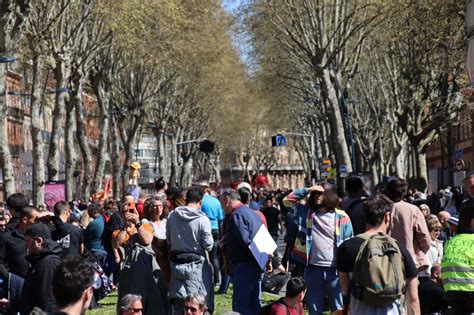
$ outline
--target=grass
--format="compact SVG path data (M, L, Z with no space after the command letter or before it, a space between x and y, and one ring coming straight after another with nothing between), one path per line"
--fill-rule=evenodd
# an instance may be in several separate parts
M117 293L118 292L114 291L106 298L100 301L99 304L103 307L89 311L87 314L96 315L115 315L116 306L117 300ZM227 293L228 294L215 295L215 310L214 314L221 315L232 310L232 286L231 284ZM266 304L273 301L278 299L278 297L272 294L262 293L262 304Z

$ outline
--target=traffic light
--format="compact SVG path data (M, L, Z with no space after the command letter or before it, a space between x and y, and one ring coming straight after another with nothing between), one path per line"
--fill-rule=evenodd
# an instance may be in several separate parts
M272 136L272 146L275 147L285 146L287 145L287 141L286 136L279 134L275 135L277 136Z
M199 150L204 153L211 153L213 152L215 147L215 143L209 140L205 140L201 142L200 142L199 146Z

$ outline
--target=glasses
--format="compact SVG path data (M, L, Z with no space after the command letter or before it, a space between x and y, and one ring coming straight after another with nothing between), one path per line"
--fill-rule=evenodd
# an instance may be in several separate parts
M129 312L130 311L133 313L138 313L142 311L144 309L140 308L129 308Z
M442 230L440 229L434 229L435 232L440 232Z
M313 194L317 196L320 196L324 194L324 191L313 191Z

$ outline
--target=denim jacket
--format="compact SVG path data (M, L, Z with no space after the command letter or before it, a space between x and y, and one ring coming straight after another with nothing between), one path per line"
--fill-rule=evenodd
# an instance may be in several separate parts
M293 228L288 228L289 237L296 240L292 251L292 257L297 261L306 265L308 264L309 256L312 243L312 211L308 206L298 203L298 201L304 198L308 193L308 189L305 188L296 190L284 199L285 206L295 205L296 214L294 220ZM351 222L349 217L343 210L337 209L335 211L335 237L336 247L339 247L344 241L353 237L354 236Z

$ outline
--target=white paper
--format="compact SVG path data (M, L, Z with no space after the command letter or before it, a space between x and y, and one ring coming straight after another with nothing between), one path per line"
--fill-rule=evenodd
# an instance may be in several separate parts
M249 248L262 270L266 270L266 265L268 261L268 255L273 254L277 246L277 245L271 236L266 227L262 224L249 246Z

